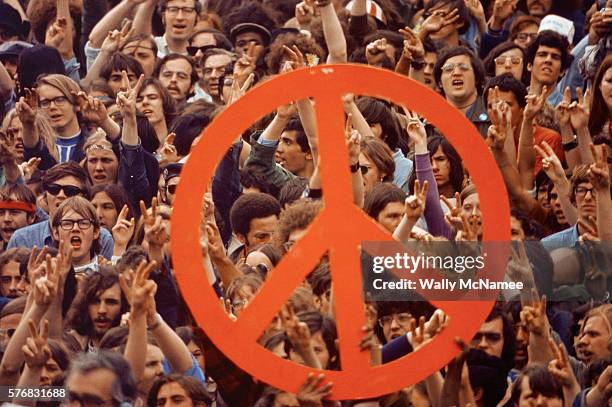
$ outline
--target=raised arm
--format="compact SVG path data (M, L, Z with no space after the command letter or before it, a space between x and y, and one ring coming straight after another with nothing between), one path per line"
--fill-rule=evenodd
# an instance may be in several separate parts
M422 189L420 185L418 178L414 185L414 194L407 198L405 202L405 212L399 224L393 234L393 238L401 242L407 242L410 238L412 229L416 223L423 214L426 206L426 198L429 187L428 181L424 181Z
M524 109L523 114L523 119L519 139L518 162L518 166L521 182L520 184L524 189L529 190L533 188L535 176L534 175L535 157L534 142L534 119L538 113L543 107L546 100L547 89L545 85L539 94L531 94L527 96L527 104Z
M134 18L134 27L136 28L135 35L152 35L152 28L151 24L153 15L157 4L157 0L145 0L145 2L139 6L139 7Z
M122 71L122 86L127 90L124 92L119 92L117 96L117 104L122 114L124 124L121 141L126 145L131 146L135 146L139 144L139 139L137 130L136 111L136 100L142 86L144 79L144 75L141 75L137 83L133 89L129 84L129 80L125 71Z
M564 145L577 142L571 123L571 113L569 107L571 103L571 92L569 87L566 87L564 91L564 96L562 101L557 106L555 110L557 121L559 122L560 132L562 138L562 142ZM569 150L565 149L565 156L568 167L572 169L581 163L581 159L579 151L576 147Z
M92 65L90 66L86 76L82 82L83 87L86 88L94 81L100 78L100 73L108 61L114 53L118 52L128 39L135 32L130 22L124 24L120 31L118 30L109 31L103 39L102 43L99 45L100 51L97 56Z
M139 6L144 0L122 0L103 17L93 28L89 36L90 46L93 48L101 48L102 44L109 33L115 30L119 30L122 25L122 21L126 18L131 17Z
M349 163L351 170L351 180L353 195L353 201L358 207L362 208L364 203L364 191L362 174L359 167L359 157L361 149L361 141L362 137L361 133L353 128L353 117L350 113L347 119L345 134L347 142L347 147L349 154ZM318 172L318 165L317 167L317 174Z
M6 100L10 97L11 93L13 90L15 85L8 72L2 62L0 60L0 97Z
M579 152L582 164L590 164L596 162L589 147L592 142L591 135L588 126L588 122L590 111L591 90L589 88L584 95L581 88L576 89L578 100L569 104L570 118L572 126L576 132Z
M38 95L36 89L25 89L25 95L20 98L16 105L16 110L23 127L23 142L25 147L30 148L34 148L38 145L40 140L37 127L35 124L36 116L38 113Z
M602 242L608 242L612 240L612 201L610 198L610 176L607 161L607 147L604 145L595 147L591 144L592 155L595 157L595 162L591 164L588 172L589 178L594 188L597 199L597 228L599 232L599 237Z
M329 53L327 60L327 64L340 63L347 63L347 48L346 41L343 30L335 10L333 3L329 0L314 0L320 11L324 36Z

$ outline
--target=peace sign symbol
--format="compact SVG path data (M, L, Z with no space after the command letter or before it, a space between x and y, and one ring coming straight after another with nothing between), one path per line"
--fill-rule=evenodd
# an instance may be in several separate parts
M218 116L203 133L202 141L197 144L182 172L172 220L172 250L177 279L184 297L199 324L219 350L246 372L273 386L296 393L312 369L277 357L255 342L295 289L315 267L324 253L328 250L334 288L335 310L340 346L341 371L325 371L326 379L334 382L332 399L356 399L374 397L393 392L423 379L447 363L458 351L453 341L456 335L469 342L494 304L490 301L433 301L433 305L446 311L451 317L450 324L430 342L418 351L384 365L370 366L367 352L360 352L359 345L365 320L363 310L359 247L363 241L392 241L391 237L380 228L353 204L348 159L344 134L344 114L341 95L351 93L384 98L406 106L435 125L461 154L478 189L483 214L484 238L489 241L510 241L509 206L502 178L484 141L470 122L431 90L407 78L388 71L362 66L343 64L302 69L281 75L254 88ZM325 196L325 206L303 236L277 266L257 295L236 321L229 320L206 277L201 258L199 221L203 194L216 166L233 140L251 124L280 105L314 96L318 127L321 177Z

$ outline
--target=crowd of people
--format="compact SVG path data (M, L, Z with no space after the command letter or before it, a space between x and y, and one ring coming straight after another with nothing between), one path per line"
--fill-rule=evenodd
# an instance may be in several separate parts
M13 399L19 405L144 406L294 407L301 406L485 406L612 406L612 257L607 243L612 241L612 203L610 189L612 113L612 0L1 0L0 5L0 241L0 386L62 386L68 393L63 401ZM312 368L302 387L291 393L260 382L221 353L194 319L175 279L170 238L172 209L183 166L209 122L253 87L288 71L324 64L358 63L393 71L435 91L474 124L501 172L510 202L512 253L504 278L525 283L520 291L504 291L473 339L456 340L458 356L423 381L374 399L333 401L334 386L317 370L342 370L334 310L344 299L335 295L328 257L324 256L265 329L257 342L276 356ZM319 166L318 138L342 136L317 133L316 104L305 98L279 107L238 135L218 165L202 200L200 247L207 276L229 318L237 319L326 204ZM399 243L480 241L483 233L478 191L454 146L433 125L407 107L368 95L343 95L346 145L354 204ZM370 352L371 364L384 364L417 350L447 327L470 315L449 315L425 301L372 301L366 296L362 352Z

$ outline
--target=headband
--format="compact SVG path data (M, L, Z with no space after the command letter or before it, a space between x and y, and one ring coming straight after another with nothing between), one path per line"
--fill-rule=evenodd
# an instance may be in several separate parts
M29 203L21 201L0 201L0 209L12 209L21 210L27 212L32 213L36 212L36 205Z

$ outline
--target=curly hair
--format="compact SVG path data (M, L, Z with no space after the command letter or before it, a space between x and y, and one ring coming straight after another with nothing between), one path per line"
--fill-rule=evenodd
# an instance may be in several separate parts
M278 36L270 46L269 51L265 59L268 71L268 73L273 74L279 73L283 62L287 60L283 46L286 46L290 48L294 45L297 46L304 55L309 54L316 55L322 62L326 56L325 51L311 38L309 38L300 33L293 33L289 32Z
M46 33L48 26L56 19L57 15L55 2L43 1L37 1L35 7L28 7L28 17L31 23L31 31L38 42L42 44L45 44ZM83 7L83 0L69 0L69 5L70 15L74 23L74 28L76 33L81 33L81 18ZM79 40L75 41L75 46L78 46Z
M243 195L236 200L230 211L230 220L232 228L234 232L245 236L249 233L251 220L259 218L265 218L271 216L278 216L280 213L280 206L277 200L273 197L264 193L252 193Z
M323 203L319 200L313 200L301 199L287 206L283 211L280 216L278 239L278 246L281 246L288 241L290 235L293 231L307 228L323 207Z

